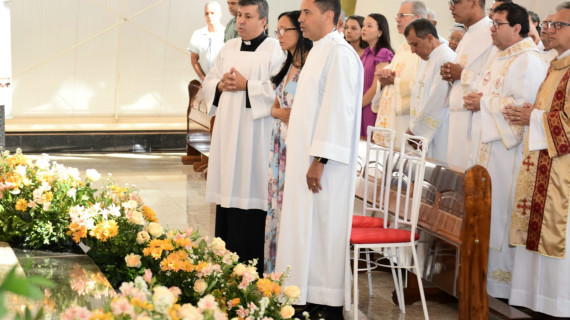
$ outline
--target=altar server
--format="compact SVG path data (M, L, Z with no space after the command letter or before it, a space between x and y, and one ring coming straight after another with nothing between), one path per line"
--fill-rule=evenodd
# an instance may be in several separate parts
M455 58L456 53L445 44L441 43L434 25L428 19L417 19L406 27L404 34L412 52L418 55L422 60L418 68L415 85L412 90L410 105L410 127L408 133L425 137L429 140L428 156L442 162L446 161L447 153L448 118L449 110L448 97L451 84L443 80L440 74L440 69L443 63L450 62Z
M216 218L215 235L226 241L227 248L237 253L243 261L258 258L258 272L263 272L264 235L268 193L267 184L268 150L273 122L270 111L276 95L270 77L278 72L284 59L284 55L276 39L267 37L264 32L267 21L268 7L266 0L240 0L237 18L237 27L240 38L231 39L224 45L215 61L213 68L205 78L204 89L210 116L216 116L211 142L206 191L206 201L216 202Z
M465 25L467 31L456 50L457 54L454 63L445 63L441 69L442 78L453 83L450 93L449 102L450 109L449 122L449 134L447 163L462 169L466 169L472 165L469 159L471 135L471 122L472 112L463 107L463 96L476 90L480 79L480 75L484 70L487 58L497 50L493 45L489 26L490 20L485 13L485 0L449 0L449 7L456 22Z
M314 42L300 76L290 118L287 139L287 157L285 185L276 263L276 270L283 270L290 265L291 273L285 284L299 286L301 294L298 304L313 303L307 307L312 319L342 319L342 308L344 301L344 282L348 261L348 242L355 192L357 145L359 137L363 83L363 68L358 55L339 33L334 30L340 11L340 0L303 0L301 4L301 15L299 19L304 36Z
M472 153L475 162L488 170L492 183L492 196L490 245L487 275L487 288L488 294L495 297L508 299L510 295L511 277L514 249L508 245L507 232L513 207L515 185L522 159L522 143L525 126L509 124L502 112L506 106L523 107L524 102L534 103L538 89L546 75L547 66L533 40L528 36L529 28L528 11L515 3L503 3L495 8L492 17L491 31L494 45L499 49L486 67L477 93L470 93L465 98L465 107L473 112L472 139Z
M506 116L512 124L529 125L525 139L523 159L517 182L509 239L510 245L517 245L512 278L510 304L524 306L533 310L553 316L566 318L570 316L570 255L566 251L570 246L568 219L570 199L570 102L570 2L566 1L559 5L551 23L542 27L550 33L550 45L560 54L551 64L547 77L541 86L534 104L525 104L525 108L510 108L506 110Z
M410 95L416 79L417 69L421 59L417 55L412 52L408 43L404 41L401 46L397 49L391 63L386 67L375 74L379 80L376 96L372 103L372 111L377 113L375 127L393 128L396 132L396 146L400 146L400 138L409 126L410 116ZM414 0L407 0L402 2L399 10L395 18L396 19L398 32L403 35L406 27L415 19L427 17L427 10L425 5L422 1ZM377 142L382 138L380 134L374 137Z

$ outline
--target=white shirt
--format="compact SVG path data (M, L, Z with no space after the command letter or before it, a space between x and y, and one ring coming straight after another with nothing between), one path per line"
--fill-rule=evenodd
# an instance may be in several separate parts
M223 25L218 25L215 32L209 32L207 26L197 30L193 33L187 50L195 53L199 55L199 63L205 75L207 75L213 65L214 61L220 50L224 44L225 28Z

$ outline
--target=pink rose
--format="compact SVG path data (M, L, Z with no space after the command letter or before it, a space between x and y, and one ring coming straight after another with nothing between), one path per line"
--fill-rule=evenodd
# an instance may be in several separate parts
M141 257L140 255L132 254L128 254L125 258L125 260L127 267L134 268L140 268L142 264L141 263Z

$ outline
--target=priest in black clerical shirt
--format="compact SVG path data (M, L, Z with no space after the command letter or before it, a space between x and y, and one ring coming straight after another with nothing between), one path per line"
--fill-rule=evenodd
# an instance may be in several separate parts
M206 200L216 203L216 218L215 235L225 241L228 249L237 253L242 261L257 259L257 270L260 275L263 271L263 258L268 189L269 148L273 121L270 112L276 93L269 78L279 71L285 56L276 39L268 38L264 32L267 24L268 6L266 0L240 0L236 20L237 31L240 37L228 41L221 50L203 84L210 116L216 116L211 142L206 193Z

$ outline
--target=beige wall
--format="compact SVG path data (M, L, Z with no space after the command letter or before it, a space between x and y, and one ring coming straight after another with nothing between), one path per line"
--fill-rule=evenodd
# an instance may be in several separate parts
M358 0L356 4L355 14L366 16L368 14L374 12L384 14L390 23L390 31L393 48L397 48L404 40L403 36L398 34L394 17L399 8L401 1L395 0ZM453 19L450 13L447 0L425 0L427 6L436 12L438 19L437 30L443 37L448 38L450 30L454 23ZM561 1L555 0L515 0L516 3L526 7L529 10L535 11L542 17L554 10L554 7ZM486 8L491 6L492 1L486 0Z

